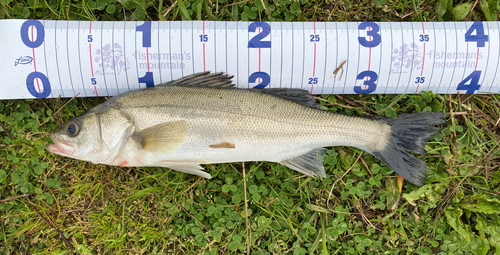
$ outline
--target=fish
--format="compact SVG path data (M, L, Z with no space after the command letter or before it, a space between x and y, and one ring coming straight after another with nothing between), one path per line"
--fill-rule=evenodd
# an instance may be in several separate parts
M424 112L399 115L396 119L383 116L349 116L323 109L308 91L300 89L269 88L265 89L237 89L232 82L233 76L222 73L201 72L151 87L114 96L85 113L70 120L49 133L53 143L46 145L46 149L55 154L99 164L127 167L142 167L146 166L163 167L211 179L211 174L204 171L201 165L222 163L263 161L276 162L308 176L327 177L322 159L330 146L349 146L359 148L374 156L411 183L420 186L424 185L429 169L425 162L409 153L426 154L425 145L441 128L436 126L445 123L446 114L441 112Z

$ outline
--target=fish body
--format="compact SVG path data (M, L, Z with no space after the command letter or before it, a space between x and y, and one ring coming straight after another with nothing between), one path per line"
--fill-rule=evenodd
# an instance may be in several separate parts
M117 96L93 108L83 115L69 121L51 132L53 143L45 147L53 153L101 164L124 166L160 166L209 178L209 174L203 171L200 164L252 161L264 161L277 162L310 176L326 176L322 159L328 146L353 146L369 152L414 184L423 185L428 169L424 162L406 152L425 153L424 147L430 137L440 129L432 126L443 123L444 113L423 113L402 115L396 120L383 117L354 117L321 110L307 91L296 89L239 89L231 87L231 77L221 74L199 73L147 89L135 91Z

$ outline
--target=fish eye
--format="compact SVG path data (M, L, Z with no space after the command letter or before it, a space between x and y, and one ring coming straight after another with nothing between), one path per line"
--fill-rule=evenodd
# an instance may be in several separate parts
M79 131L80 127L79 129L79 123L77 122L72 122L68 124L66 128L67 133L71 136L76 136L76 135Z

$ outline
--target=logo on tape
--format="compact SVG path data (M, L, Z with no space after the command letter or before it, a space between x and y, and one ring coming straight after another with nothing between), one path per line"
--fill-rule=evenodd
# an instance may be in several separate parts
M423 57L420 47L413 43L409 44L404 43L402 46L393 50L392 61L393 65L392 66L391 73L407 73L412 69L417 70L422 68L422 61Z
M115 74L113 73L119 74L124 71L130 69L130 64L129 60L125 56L124 52L124 48L118 43L114 43L113 47L109 44L104 45L102 49L96 49L94 55L93 61L97 63L100 68L97 69L95 73L99 75L106 74Z
M429 50L425 54L426 66L431 66L434 68L474 68L478 59L483 59L483 52L450 52ZM423 52L419 46L413 43L409 44L405 44L393 50L392 59L392 64L391 73L407 73L411 70L421 70L424 61Z
M33 58L29 56L23 56L19 57L19 58L15 60L15 65L13 66L16 66L20 64L24 65L29 64L33 61Z

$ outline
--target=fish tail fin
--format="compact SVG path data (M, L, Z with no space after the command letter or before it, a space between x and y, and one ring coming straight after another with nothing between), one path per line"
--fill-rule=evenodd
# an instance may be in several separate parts
M397 173L412 183L420 186L424 185L429 169L425 162L406 152L412 152L422 154L426 154L425 146L429 140L435 134L441 130L441 128L433 126L445 123L446 114L439 112L421 112L419 113L400 115L395 119L377 116L371 118L387 123L391 128L391 134L388 142L384 148L378 151L370 151L372 155L378 158Z

